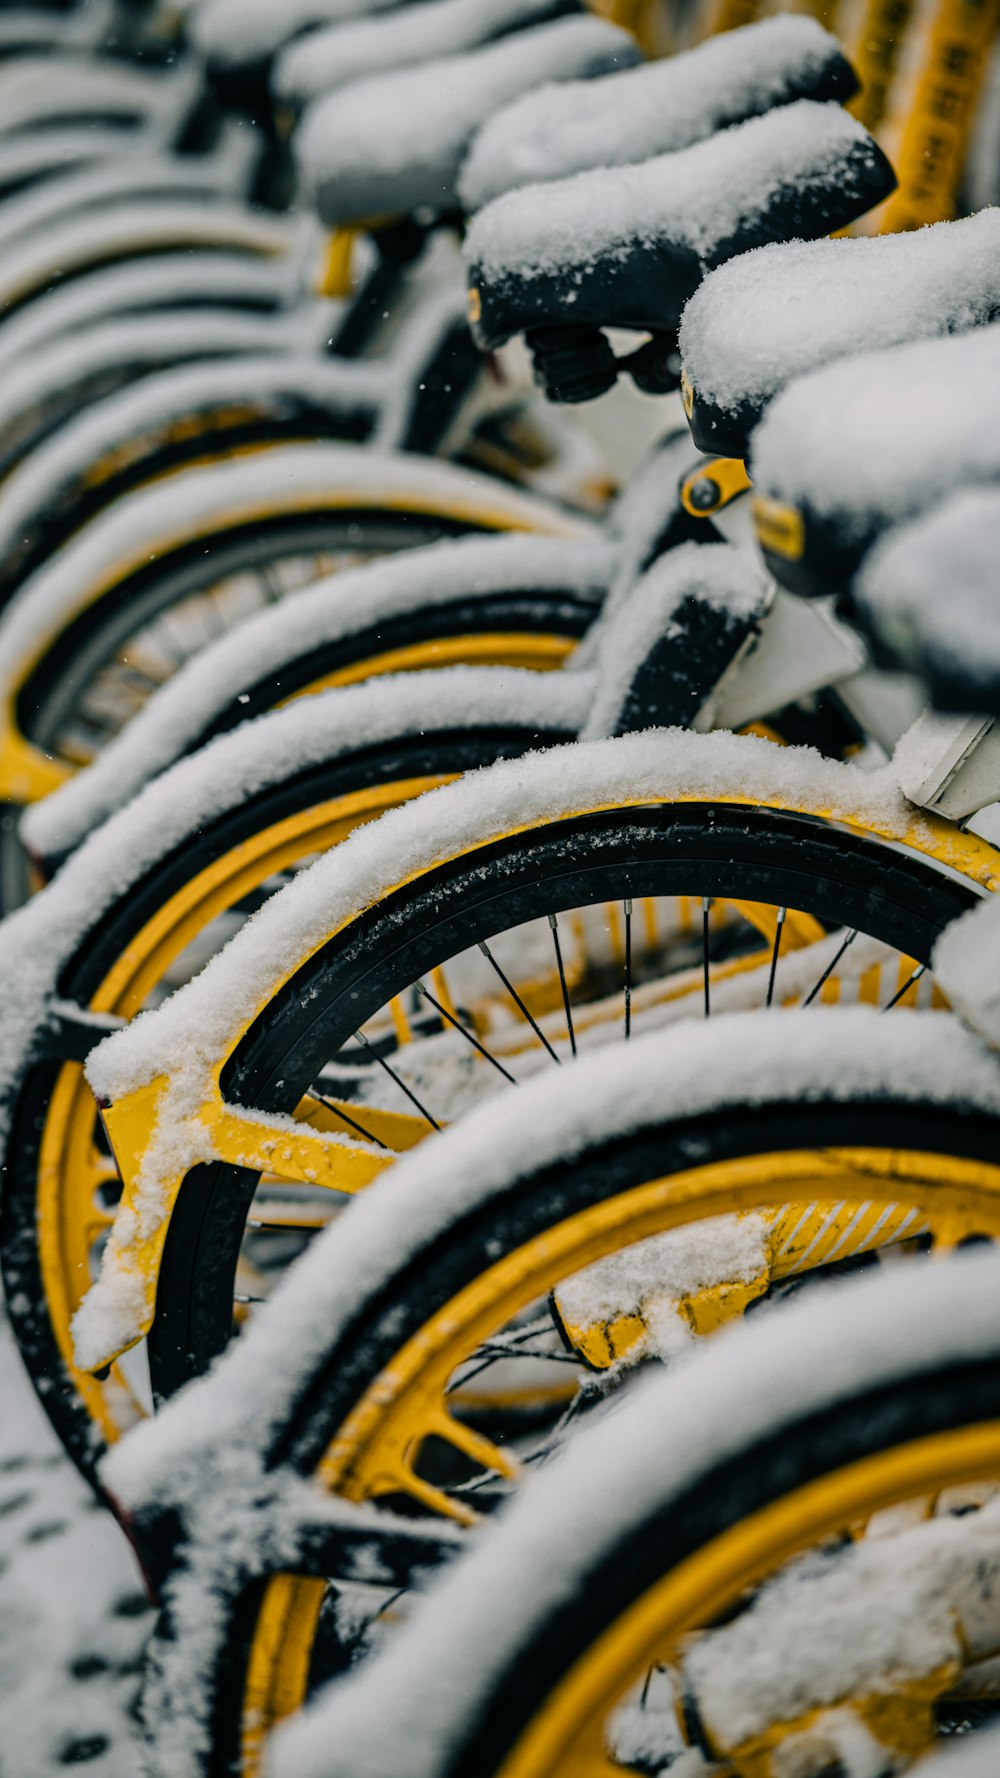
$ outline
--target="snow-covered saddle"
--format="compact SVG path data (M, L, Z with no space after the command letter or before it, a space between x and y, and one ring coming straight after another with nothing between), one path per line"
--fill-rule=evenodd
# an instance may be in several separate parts
M969 331L843 358L794 381L771 405L751 442L751 468L760 536L773 575L791 591L810 595L843 591L882 532L913 518L950 493L1000 483L1000 325L975 327L976 304L965 313L952 309L945 319L969 326ZM949 575L946 608L955 591L953 575ZM1000 288L993 298L994 313L1000 311ZM934 313L929 305L922 313L925 324Z
M641 55L630 35L593 16L566 17L511 35L468 54L443 57L356 82L308 106L295 135L294 148L302 187L322 220L330 228L415 212L447 213L458 209L457 178L470 142L486 116L541 81L584 78L632 66Z
M910 233L781 244L723 266L707 278L685 312L680 341L692 433L700 449L730 456L745 456L749 435L768 403L794 378L861 349L870 350L955 331L1000 318L1000 209L989 209L959 221L941 223Z
M788 15L770 18L711 38L690 51L604 78L538 86L491 116L476 137L460 176L459 193L466 211L475 211L508 190L601 167L635 164L691 146L719 130L801 98L847 101L857 89L857 77L835 38L810 17ZM469 4L471 0L442 0L448 4ZM306 46L296 52L304 61Z
M602 169L504 194L476 216L466 238L471 320L479 345L492 350L520 332L536 338L540 330L588 330L596 352L606 354L604 387L609 387L618 372L608 344L595 330L616 326L672 336L684 307L709 268L767 242L821 236L850 222L888 194L895 182L889 163L867 132L838 105L801 100L724 131L675 154L659 156L640 165ZM565 400L601 393L600 385L579 393L551 387L549 392Z
M444 57L467 53L517 31L583 11L583 0L420 0L419 4L335 24L294 39L277 58L270 85L276 99L298 111L308 103L359 80Z

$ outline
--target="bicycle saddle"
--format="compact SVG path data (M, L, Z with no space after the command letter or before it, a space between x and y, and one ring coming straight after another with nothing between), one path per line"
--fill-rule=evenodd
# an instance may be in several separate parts
M470 320L477 343L489 351L523 331L535 351L537 372L552 400L587 400L611 387L621 367L599 328L619 327L651 332L663 360L662 377L648 355L628 365L644 388L675 388L677 379L669 360L681 312L707 270L734 255L775 240L826 234L864 212L894 188L894 175L884 155L865 130L837 105L802 100L717 134L676 154L659 156L641 165L597 170L506 194L477 214L466 236Z
M473 212L508 190L593 169L645 161L656 155L683 149L723 128L801 98L846 101L857 90L857 77L835 39L809 17L791 15L771 18L710 39L689 52L599 80L536 88L489 118L476 138L458 181L463 207Z
M275 98L298 110L312 99L327 95L355 81L419 63L467 52L519 30L582 10L582 0L425 0L388 14L331 26L295 40L278 55L270 87Z
M256 74L269 63L279 49L307 31L325 25L388 11L400 0L280 0L280 5L274 0L205 0L190 12L188 29L193 44L212 71L233 76Z
M1000 209L990 209L960 221L939 223L912 233L781 244L712 272L685 313L680 338L687 408L695 443L704 451L742 457L765 406L795 377L859 349L882 347L962 329L1000 317Z
M925 678L933 703L941 710L1000 716L1000 602L997 595L997 564L1000 559L1000 486L957 493L916 520L891 530L870 555L854 588L854 608L860 623L873 640L880 656Z
M630 35L594 17L566 18L516 34L467 55L442 58L357 83L307 107L293 142L302 182L325 225L329 228L427 208L439 214L457 208L456 179L470 140L486 115L539 81L601 74L636 63L641 54Z
M796 593L821 594L842 591L879 535L951 492L987 481L1000 482L1000 324L841 360L793 382L768 411L751 442L755 516L762 548L775 579ZM994 312L1000 316L1000 271Z

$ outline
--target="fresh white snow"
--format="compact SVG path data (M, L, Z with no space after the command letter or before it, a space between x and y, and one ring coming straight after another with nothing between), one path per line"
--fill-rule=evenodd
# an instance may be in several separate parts
M456 179L469 143L486 115L542 80L586 76L633 64L639 53L630 35L594 17L570 17L511 36L487 47L363 80L315 101L305 113L295 135L295 153L305 189L328 226L427 207L448 211L457 206Z
M844 537L863 536L871 525L893 523L919 512L948 493L997 479L1000 469L1000 325L974 327L968 332L841 358L792 382L767 410L751 441L751 465L756 493L793 504L805 500L813 513L835 517ZM950 623L955 607L946 600L943 605ZM1000 308L1000 274L996 294Z
M737 257L714 270L688 303L681 324L680 347L688 379L699 395L729 412L745 402L761 403L774 397L791 379L842 356L971 328L996 319L1000 305L997 268L1000 251L1000 209L989 209L967 218L901 234L772 244Z
M633 243L652 244L660 240L693 253L707 265L717 249L760 215L780 189L806 188L815 180L852 183L852 158L871 138L840 106L802 100L730 128L673 154L657 156L637 166L602 168L502 195L475 216L465 239L466 260L481 278L583 277L603 259L619 258Z
M591 168L636 163L687 147L732 124L806 95L840 53L838 43L812 18L783 15L712 37L688 52L590 82L565 81L535 89L488 118L473 143L459 180L459 194L466 209L475 210L512 188L562 178Z

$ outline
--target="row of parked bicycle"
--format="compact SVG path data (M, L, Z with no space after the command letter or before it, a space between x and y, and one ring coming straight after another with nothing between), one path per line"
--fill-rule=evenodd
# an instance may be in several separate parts
M768 17L644 61L666 20L652 4L600 19L570 0L203 0L168 19L139 4L0 14L0 683L1 1250L6 1310L39 1398L64 1446L133 1542L159 1608L142 1686L147 1762L159 1778L611 1778L612 1772L781 1778L882 1778L908 1769L993 1778L1000 1685L1000 1266L999 912L1000 209L941 213L958 191L997 11L924 19L854 65L815 17ZM566 406L605 396L627 374L626 426L662 406L664 434L635 474L619 475ZM933 67L962 83L939 156L913 162ZM901 182L870 127L893 114ZM898 61L911 92L903 123L886 96Z

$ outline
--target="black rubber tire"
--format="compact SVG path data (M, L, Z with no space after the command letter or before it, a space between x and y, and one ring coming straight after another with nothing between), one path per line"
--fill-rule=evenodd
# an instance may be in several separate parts
M668 804L585 815L515 835L430 871L362 913L298 970L258 1018L223 1070L222 1090L232 1101L290 1114L327 1059L380 1007L442 960L521 921L627 895L734 895L811 912L832 927L855 926L925 963L940 932L977 898L971 889L902 851L811 817L736 805ZM154 1392L164 1399L206 1368L228 1342L237 1259L256 1176L219 1164L195 1168L182 1185L166 1242L149 1351Z

